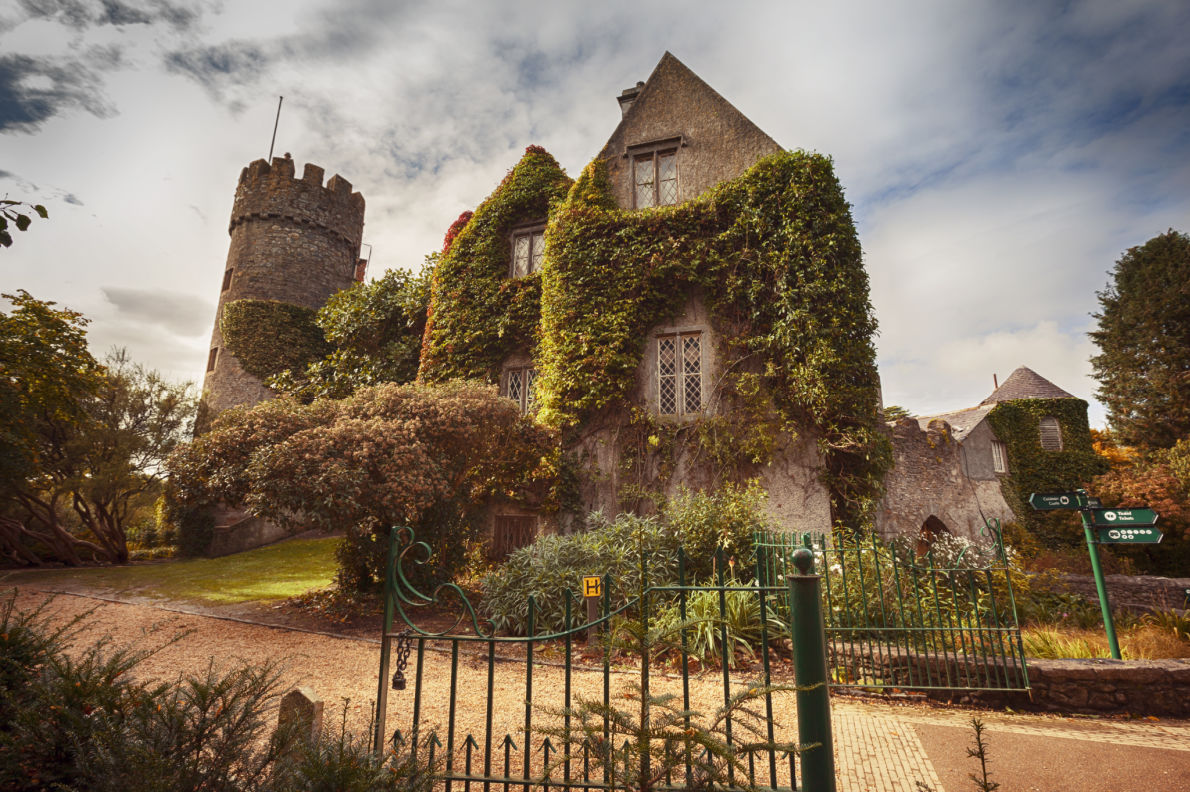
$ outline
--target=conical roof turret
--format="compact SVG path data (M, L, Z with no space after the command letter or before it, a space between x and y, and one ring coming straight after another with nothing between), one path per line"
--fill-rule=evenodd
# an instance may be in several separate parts
M1054 384L1027 367L1022 366L1014 370L1008 378L986 398L979 404L987 405L1022 399L1073 399L1077 398Z

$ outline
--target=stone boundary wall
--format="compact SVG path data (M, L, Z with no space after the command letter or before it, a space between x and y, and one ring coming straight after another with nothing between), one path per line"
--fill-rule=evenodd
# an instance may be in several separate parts
M1174 659L1127 661L1110 659L1029 659L1027 663L1032 696L1025 692L974 691L957 695L953 692L932 692L931 698L954 699L964 704L1066 713L1124 714L1181 718L1190 718L1190 660Z
M1170 578L1155 576L1130 576L1117 574L1104 576L1109 598L1113 607L1126 607L1136 610L1167 609L1174 608L1183 609L1190 608L1188 602L1190 587L1190 578ZM1062 574L1061 586L1070 592L1097 603L1097 594L1093 577L1089 575Z
M1190 659L1171 659L1126 661L1110 659L1026 659L1030 691L925 689L928 698L974 705L1067 713L1127 714L1190 718ZM848 665L862 681L867 674L910 692L933 681L951 681L951 685L967 682L979 685L991 681L1022 681L1019 666L1014 659L974 658L964 655L921 653L886 647L875 655L838 655L828 659L828 665Z

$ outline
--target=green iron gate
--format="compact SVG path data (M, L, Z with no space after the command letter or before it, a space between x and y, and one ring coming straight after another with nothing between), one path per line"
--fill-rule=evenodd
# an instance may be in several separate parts
M643 557L636 596L617 606L611 598L614 582L604 574L601 594L589 620L580 600L566 591L561 630L538 628L538 604L529 598L526 636L501 636L486 628L458 586L446 583L426 592L411 584L409 573L429 559L432 550L404 528L391 532L374 739L375 750L402 746L436 764L444 789L572 789L753 787L771 789L836 789L820 603L820 584L810 551L784 554L791 566L777 583L761 586L725 580L722 555L714 586L687 585L684 560L679 558L677 585L651 585ZM715 633L721 653L729 645L725 615L742 606L759 608L760 646L749 681L739 684L727 662L719 672L693 676L695 631ZM789 640L797 686L774 680L768 647ZM458 607L457 620L434 630L418 626L417 608L452 602ZM632 639L631 667L617 669L609 629L615 626ZM389 687L399 692L392 719L398 724L389 736ZM602 639L586 641L587 630L602 631ZM656 625L668 615L668 635ZM796 733L789 723L796 700ZM394 647L397 669L390 682Z
M791 554L800 547L812 548L821 571L828 665L831 687L923 690L1029 690L1029 684L1017 616L1012 574L1001 538L999 521L987 521L992 541L988 549L967 548L945 563L936 558L933 548L923 554L872 538L836 538L828 545L821 536L764 533L756 537L758 556L763 558L759 579L763 585L779 581L789 571Z

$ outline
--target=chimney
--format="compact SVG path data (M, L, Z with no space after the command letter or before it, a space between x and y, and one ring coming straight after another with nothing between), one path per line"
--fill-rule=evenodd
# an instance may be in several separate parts
M994 390L998 389L998 382L996 373L993 373L993 376Z
M626 114L636 99L644 85L644 81L638 81L634 87L624 89L618 99L622 112L622 117Z

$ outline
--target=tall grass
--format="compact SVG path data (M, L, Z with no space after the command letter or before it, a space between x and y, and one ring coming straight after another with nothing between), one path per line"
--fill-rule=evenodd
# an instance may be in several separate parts
M1022 640L1026 657L1056 659L1110 658L1110 650L1104 630L1084 629L1052 624L1034 626L1022 629ZM1190 643L1168 628L1142 623L1118 633L1122 657L1126 660L1146 660L1168 658L1190 658Z

